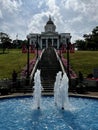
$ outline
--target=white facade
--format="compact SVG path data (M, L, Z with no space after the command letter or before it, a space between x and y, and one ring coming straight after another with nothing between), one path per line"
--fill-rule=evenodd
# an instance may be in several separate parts
M50 46L52 46L56 48L56 49L60 49L59 48L61 44L62 42L62 44L66 44L66 39L68 39L70 41L71 38L70 33L60 33L59 35L59 33L54 30L56 30L56 26L55 25L51 19L51 17L49 17L49 19L46 24L44 28L45 31L40 34L35 33L31 33L27 36L30 40L30 46L32 44L36 46L37 42L40 49L47 48Z

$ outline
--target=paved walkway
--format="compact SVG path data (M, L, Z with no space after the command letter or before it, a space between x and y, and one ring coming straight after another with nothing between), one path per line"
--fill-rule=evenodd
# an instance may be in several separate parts
M79 94L70 92L69 95L73 96L77 96L86 97L97 98L98 100L98 92L88 92L84 94Z
M69 92L69 96L74 96L85 97L94 98L98 99L98 92L88 92L85 94L79 94L71 92ZM30 93L11 93L13 94L6 95L2 95L1 94L0 99L6 98L17 97L28 96L32 96L34 94ZM49 96L53 96L53 93L50 93L46 94L48 93L44 93L41 95Z

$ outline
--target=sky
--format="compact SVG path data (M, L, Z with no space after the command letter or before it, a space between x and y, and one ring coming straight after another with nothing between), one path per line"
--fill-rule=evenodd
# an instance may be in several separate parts
M84 34L89 34L97 25L98 27L98 0L0 0L0 32L3 32L9 34L10 38L14 40L18 35L18 39L22 39L22 40L26 39L27 35L30 33L39 33L44 32L44 27L49 18L49 16L50 14L53 21L56 26L56 31L59 33L70 33L72 37L71 40L71 42L75 42L75 40L82 39Z

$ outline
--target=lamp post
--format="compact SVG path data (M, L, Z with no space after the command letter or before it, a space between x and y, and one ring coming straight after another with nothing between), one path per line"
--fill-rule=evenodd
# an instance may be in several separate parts
M70 81L70 77L69 64L69 55L70 45L69 38L66 39L67 47L67 75L69 79L69 87L71 83Z
M27 73L26 77L27 85L29 85L29 44L30 38L31 37L27 36Z
M36 58L38 58L38 35L37 37L36 44L37 54Z
M61 59L61 53L62 45L61 40L61 36L59 34L59 54Z
M59 53L60 59L62 56L61 57L62 52L62 43L60 43L59 49Z

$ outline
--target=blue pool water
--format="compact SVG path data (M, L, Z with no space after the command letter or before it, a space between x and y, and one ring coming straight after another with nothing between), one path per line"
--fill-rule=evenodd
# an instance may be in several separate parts
M76 98L70 97L69 99L70 105L71 103L70 108L68 108L64 110L62 110L54 105L54 102L53 97L44 97L42 98L41 109L39 110L36 109L34 105L33 98L31 97L26 97L24 98L18 98L6 99L0 100L0 130L98 130L98 100L96 99L92 99Z

